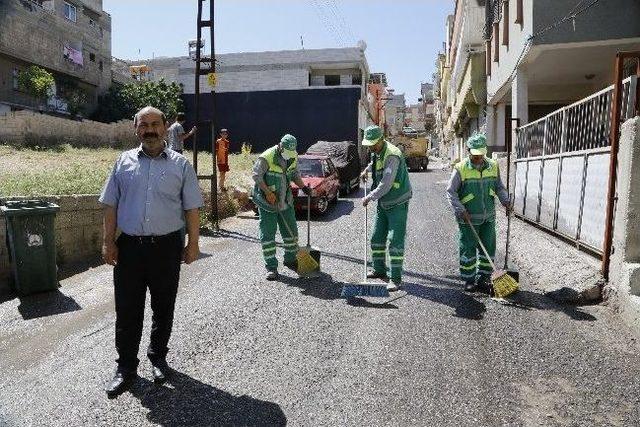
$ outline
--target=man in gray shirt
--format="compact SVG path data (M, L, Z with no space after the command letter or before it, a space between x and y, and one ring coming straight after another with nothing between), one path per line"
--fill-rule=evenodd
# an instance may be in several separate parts
M181 112L177 114L176 120L169 128L167 132L167 142L169 148L182 154L184 149L184 141L193 135L196 131L196 127L194 126L189 133L185 133L183 125L186 121L186 115Z
M139 361L137 357L143 324L146 290L149 289L153 314L150 343L147 354L152 364L152 374L156 383L164 382L169 371L166 359L178 286L181 261L190 264L199 257L199 208L204 205L194 169L185 157L167 148L165 144L166 120L162 112L152 107L145 107L136 114L134 124L141 146L123 153L116 162L99 199L104 206L104 236L102 252L104 261L114 267L114 282L116 321L116 347L118 354L116 374L106 388L109 397L113 398L128 388L135 376ZM182 230L186 223L189 243L183 248ZM116 228L122 232L116 240Z

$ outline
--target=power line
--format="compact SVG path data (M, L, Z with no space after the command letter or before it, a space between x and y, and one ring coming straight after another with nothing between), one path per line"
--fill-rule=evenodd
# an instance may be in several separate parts
M546 32L556 28L566 22L570 20L575 20L575 18L597 4L601 0L594 0L588 5L581 9L576 12L575 11L578 5L579 5L585 0L581 0L570 12L561 19L550 25L544 28L531 36L530 38L534 38Z
M529 36L526 41L516 61L516 63L508 77L506 82L512 82L513 78L525 55L529 50L532 45L533 40L543 34L549 31L557 28L564 23L570 20L575 22L575 18L588 10L597 4L601 0L594 0L588 5L577 11L575 10L585 0L580 0L564 17L548 26ZM494 94L489 94L489 98L495 96L495 92Z
M326 0L327 5L329 9L333 15L337 24L346 37L351 43L355 44L356 40L354 35L344 18L344 16L339 8L338 3L334 0Z
M322 21L326 28L332 36L338 45L345 46L345 41L341 31L332 21L330 16L326 14L326 12L319 0L310 0L314 7L318 16Z

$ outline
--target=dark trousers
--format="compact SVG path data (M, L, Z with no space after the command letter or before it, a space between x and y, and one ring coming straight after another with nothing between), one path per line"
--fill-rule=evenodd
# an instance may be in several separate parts
M122 372L135 372L139 361L137 357L142 333L146 292L148 287L151 296L152 320L150 343L147 354L153 364L163 364L168 351L167 347L171 332L182 257L182 239L180 231L159 237L135 237L122 234L117 241L118 251L118 262L114 270L116 322L116 347L118 354L117 364Z

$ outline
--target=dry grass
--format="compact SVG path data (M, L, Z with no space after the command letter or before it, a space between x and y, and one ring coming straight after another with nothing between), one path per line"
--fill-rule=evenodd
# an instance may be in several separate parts
M121 150L107 149L81 149L63 146L53 150L43 150L19 149L0 145L0 197L84 194L95 194L100 192L111 169ZM250 171L256 156L250 155L230 155L229 159L231 171L227 178L227 186L237 186L245 189L251 187ZM211 174L212 166L211 156L201 152L199 156L199 175ZM210 185L208 181L201 181L201 188L208 190ZM192 159L192 153L186 153L188 160Z

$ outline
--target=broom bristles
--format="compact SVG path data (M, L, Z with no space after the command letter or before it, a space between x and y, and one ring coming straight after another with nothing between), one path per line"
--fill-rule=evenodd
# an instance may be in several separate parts
M348 298L360 296L365 297L386 297L390 296L389 292L385 284L381 285L368 283L361 283L357 284L345 284L342 289L341 296L343 298Z
M315 271L319 269L319 264L311 255L308 251L303 250L299 250L296 257L298 262L298 274L304 275Z
M506 272L499 272L499 274L496 274L492 279L494 294L497 298L503 298L508 296L516 292L519 288L518 282Z

